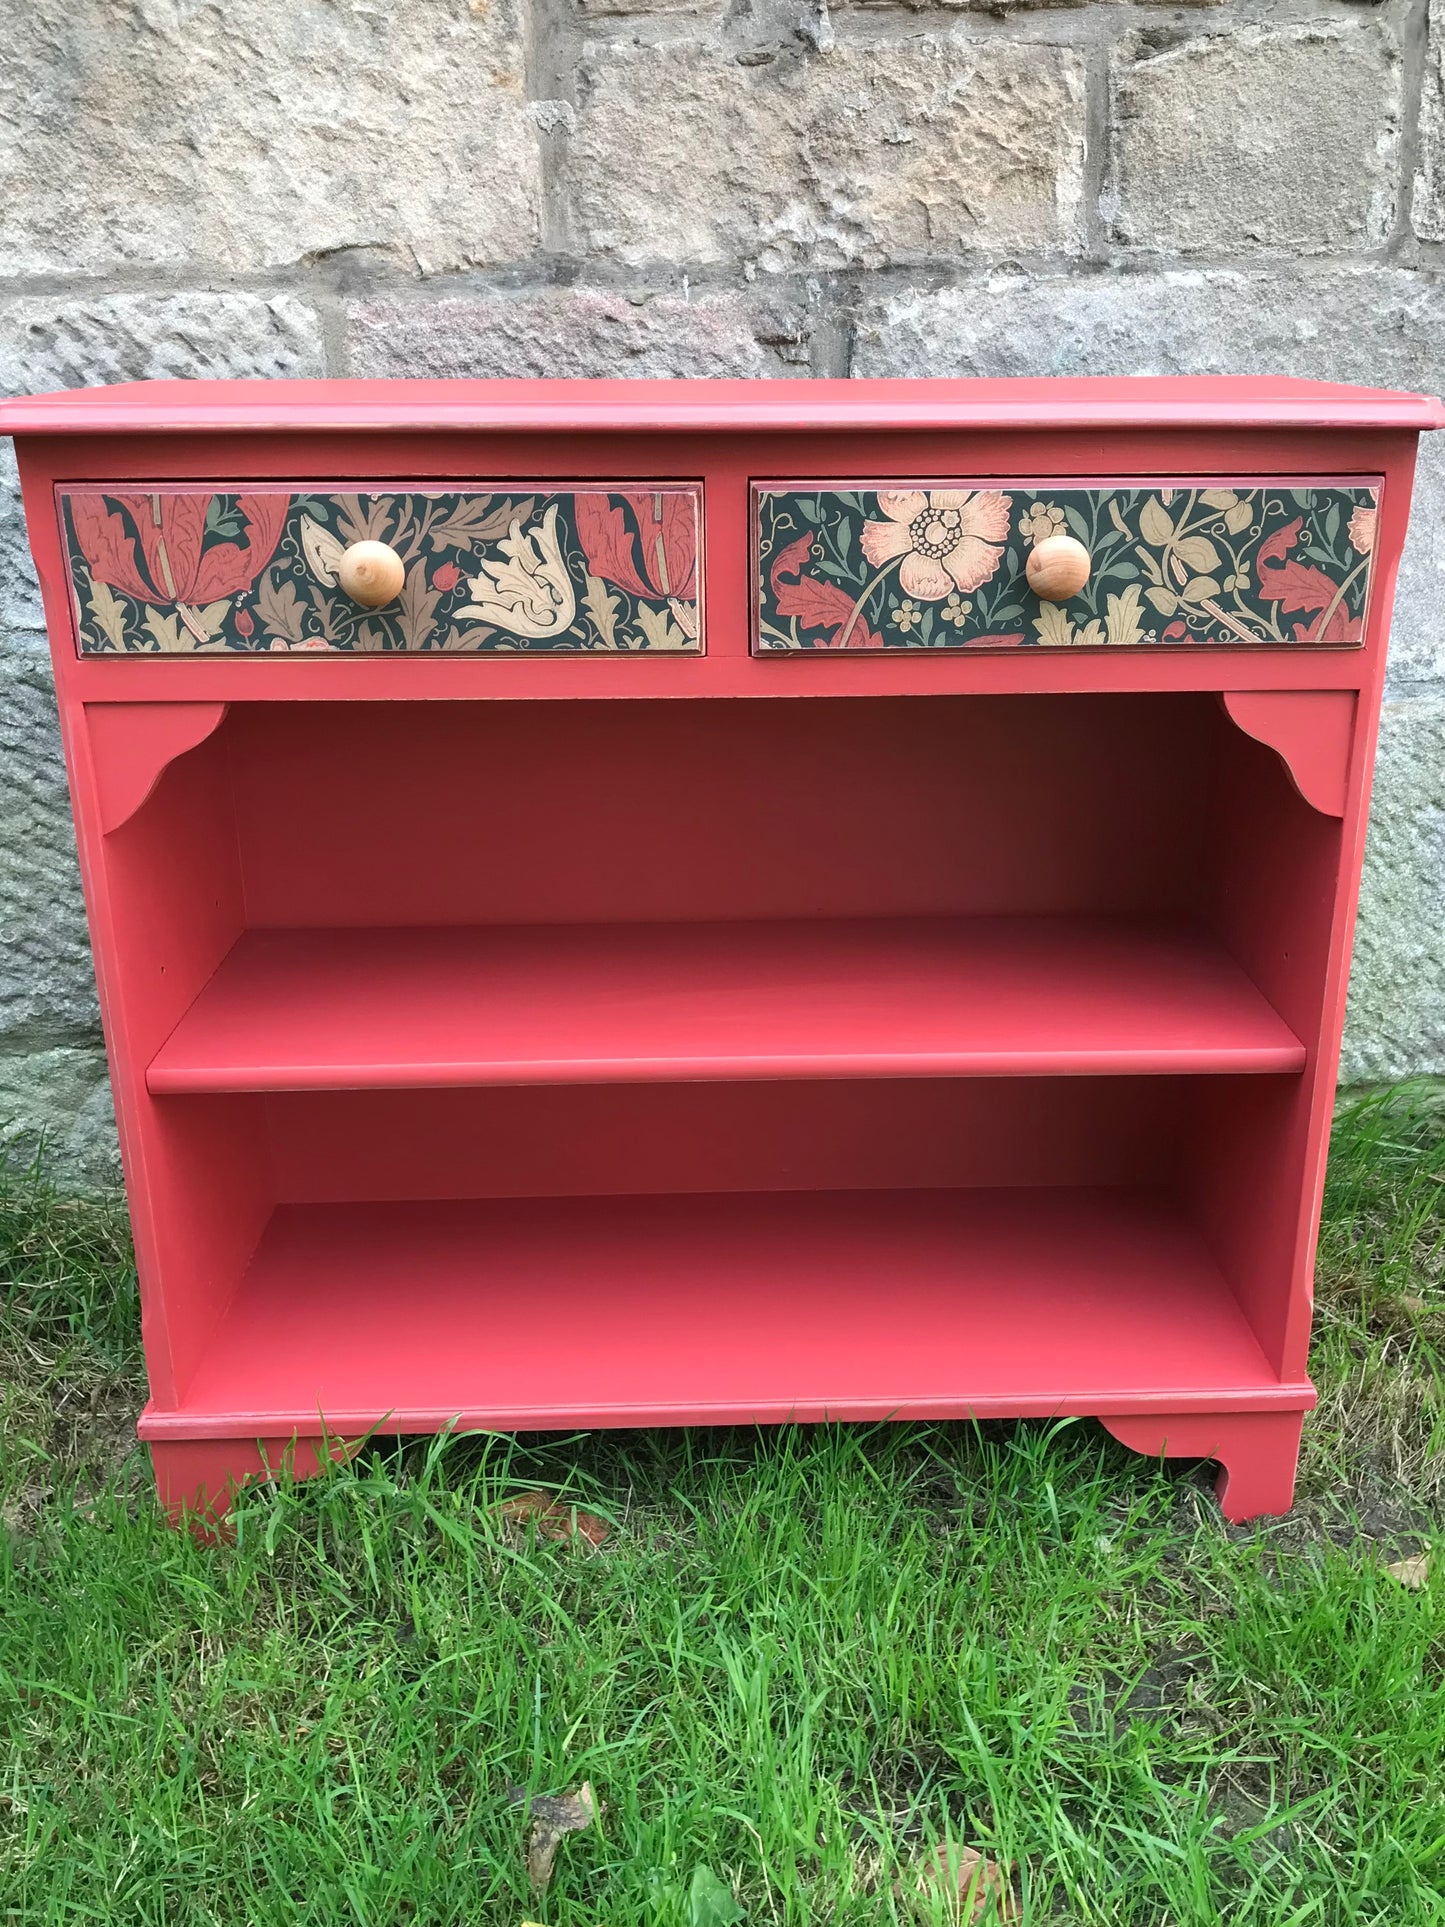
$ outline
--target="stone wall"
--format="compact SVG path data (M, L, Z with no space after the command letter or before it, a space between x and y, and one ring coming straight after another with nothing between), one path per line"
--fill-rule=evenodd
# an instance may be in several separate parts
M457 0L0 0L0 390L160 376L413 375L876 375L1269 371L1435 390L1445 382L1445 0L1229 0L1170 6L1007 0L882 0ZM103 1178L113 1167L104 1073L41 624L7 465L0 488L0 1118L49 1133L72 1172ZM1427 449L1400 599L1345 1059L1350 1080L1445 1071L1445 437Z

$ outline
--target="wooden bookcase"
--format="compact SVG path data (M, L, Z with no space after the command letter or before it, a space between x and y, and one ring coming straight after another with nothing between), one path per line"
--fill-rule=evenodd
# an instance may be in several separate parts
M1216 1457L1231 1518L1287 1507L1305 1410L1313 1251L1393 589L1419 432L1443 419L1430 399L1298 383L1212 379L1122 382L143 384L6 403L47 610L140 1271L151 1398L140 1420L168 1505L221 1507L235 1480L371 1431L1090 1413L1138 1450ZM1087 552L1084 586L1058 603L1030 587L1073 539ZM394 550L394 598L366 607L357 543Z

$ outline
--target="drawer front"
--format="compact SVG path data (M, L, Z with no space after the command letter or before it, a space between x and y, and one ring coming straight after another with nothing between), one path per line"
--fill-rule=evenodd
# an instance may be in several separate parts
M310 492L259 487L241 491L73 489L61 492L60 510L73 587L80 655L329 654L701 653L700 551L702 490L696 485L533 486L510 482L460 491ZM399 593L379 607L364 607L347 594L337 577L345 549L358 542L384 543L405 570Z
M760 654L842 649L881 651L1108 647L1348 647L1363 642L1379 485L1251 481L1232 486L1210 480L1167 485L1068 487L1007 482L968 486L936 481L874 489L807 483L754 485L752 506L754 573L753 651ZM1089 551L1090 571L1084 589L1064 602L1043 601L1028 585L1025 568L1033 546L1053 535L1071 536Z

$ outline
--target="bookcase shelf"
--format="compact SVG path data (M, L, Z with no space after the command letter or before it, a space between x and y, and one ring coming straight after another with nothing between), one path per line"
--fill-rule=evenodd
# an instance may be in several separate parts
M1097 384L165 384L0 405L14 433L51 642L136 1246L151 1397L139 1421L171 1512L223 1510L237 1484L285 1461L303 1471L374 1431L1091 1415L1138 1451L1216 1457L1230 1518L1288 1507L1305 1411L1313 1254L1389 623L1419 430L1445 419L1435 402L1318 385L1217 380ZM1042 602L1036 546L1068 530L1070 598ZM352 603L346 549L361 539L392 547Z
M1304 1066L1305 1048L1220 945L1202 932L1134 922L1037 917L399 929L253 930L242 935L150 1064L146 1082L154 1094L671 1079L1296 1071Z
M146 1436L293 1432L323 1411L336 1429L432 1429L452 1422L521 1428L742 1420L761 1421L1190 1409L1254 1409L1299 1402L1308 1387L1281 1383L1203 1242L1168 1199L1147 1190L1046 1188L709 1194L281 1206L174 1409L147 1413Z

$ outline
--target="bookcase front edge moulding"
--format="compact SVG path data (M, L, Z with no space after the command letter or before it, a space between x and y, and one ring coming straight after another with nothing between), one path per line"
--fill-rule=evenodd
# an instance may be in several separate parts
M137 1255L150 1397L139 1423L170 1510L220 1511L238 1481L381 1431L1091 1414L1137 1451L1215 1458L1231 1519L1288 1508L1304 1413L1314 1248L1389 625L1419 432L1445 421L1431 398L1278 379L966 382L149 383L6 402L45 604Z

